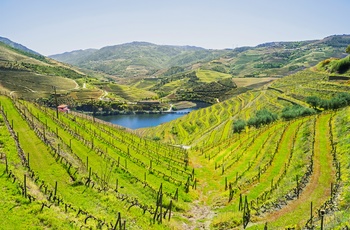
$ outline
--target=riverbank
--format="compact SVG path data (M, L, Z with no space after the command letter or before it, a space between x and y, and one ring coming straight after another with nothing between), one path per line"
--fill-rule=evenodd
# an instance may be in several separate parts
M194 103L196 106L190 108L182 109L178 109L175 111L147 111L126 113L114 115L95 115L95 117L110 123L125 127L132 129L136 129L150 127L159 125L181 117L189 113L194 110L195 110L209 106L209 104ZM192 103L182 103L183 106L187 105L192 105Z
M90 111L74 110L73 111L94 116L104 116L123 115L131 115L152 114L177 114L179 113L184 114L189 113L191 109L196 108L203 108L208 106L211 105L203 102L181 101L180 101L173 104L171 104L171 110L167 110L163 109L159 110L109 110L105 111L103 110L99 110L95 112Z

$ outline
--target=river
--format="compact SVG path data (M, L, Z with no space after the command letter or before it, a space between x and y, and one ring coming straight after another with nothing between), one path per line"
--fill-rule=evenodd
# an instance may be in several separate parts
M203 104L198 105L198 103L196 107L175 111L178 113L173 113L151 114L143 114L121 115L98 116L95 117L113 124L115 124L132 129L135 129L147 127L151 127L156 126L161 124L181 117L185 115L194 110L196 110L200 108L203 108L208 106L208 104L201 103Z

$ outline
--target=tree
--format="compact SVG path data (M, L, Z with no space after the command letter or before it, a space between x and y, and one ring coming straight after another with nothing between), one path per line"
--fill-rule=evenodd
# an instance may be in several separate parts
M350 45L348 45L346 49L346 53L350 54Z
M265 125L273 122L278 119L278 118L277 114L273 113L266 109L262 109L258 111L257 111L255 115L255 117L251 117L247 122L249 126L254 126L257 128L263 125Z
M306 102L312 106L314 108L318 107L320 104L320 98L319 98L315 96L310 96L306 98Z
M234 120L233 127L233 132L235 133L239 133L244 130L244 129L246 126L246 122L243 120L239 119L235 121Z

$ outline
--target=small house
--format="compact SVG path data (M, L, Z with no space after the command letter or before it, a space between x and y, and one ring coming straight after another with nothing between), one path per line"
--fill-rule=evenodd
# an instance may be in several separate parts
M63 104L58 106L58 111L63 112L69 112L69 110L68 105Z

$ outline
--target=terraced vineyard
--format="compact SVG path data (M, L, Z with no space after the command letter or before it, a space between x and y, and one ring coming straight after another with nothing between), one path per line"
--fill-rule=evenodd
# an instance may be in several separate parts
M247 119L255 112L263 108L267 108L273 111L280 111L286 106L292 105L293 103L277 98L283 94L267 87L268 85L263 88L256 90L252 90L222 102L200 110L191 112L188 116L172 121L166 123L156 127L140 130L140 133L144 136L151 138L158 137L164 141L173 144L181 144L197 146L212 144L226 139L231 136L232 125L234 121L240 118Z
M243 93L233 98L191 113L177 120L147 130L131 131L76 112L61 113L34 103L15 98L11 95L0 95L0 152L1 216L4 229L21 228L94 229L235 229L248 228L252 229L317 228L350 228L350 199L349 168L350 108L322 111L312 115L286 120L281 119L258 128L249 126L239 133L232 133L232 125L239 119L247 120L263 108L280 114L284 108L297 104L307 107L306 96L318 96L326 99L348 91L349 87L347 83L330 82L326 75L309 69L274 82L263 87ZM175 146L190 145L190 149Z
M318 227L323 219L323 226L347 226L349 222L344 222L350 215L348 210L349 186L347 179L350 172L347 166L349 146L344 142L349 136L349 107L335 112L306 117L286 122L280 121L257 130L232 135L227 139L190 151L144 139L124 129L76 113L60 114L36 104L1 96L1 158L2 210L6 210L5 228L31 226L35 228L75 228L130 229L169 228L182 229L208 228L221 229L246 227L251 229L295 227Z
M151 226L157 228L158 224L166 221L165 226L170 226L171 212L177 210L186 210L188 205L184 201L190 201L191 197L188 192L194 174L188 164L187 154L184 150L142 139L133 134L107 124L83 118L78 114L61 114L57 117L56 112L33 104L18 100L13 100L1 95L1 133L1 166L4 170L1 179L4 184L5 194L16 195L17 204L13 207L10 202L3 204L3 210L8 210L11 214L18 211L12 209L18 206L24 212L28 209L41 214L38 217L34 215L26 221L35 223L37 227L65 228L68 226L76 228L85 227L122 229L125 225L129 228L148 228L151 221ZM53 222L54 216L63 214Z
M347 179L341 177L348 170L341 162L345 163L349 156L345 156L344 152L339 156L336 145L340 145L344 149L348 149L334 139L344 137L336 129L338 123L348 119L349 108L341 111L298 119L288 122L279 122L254 132L233 137L214 146L209 146L193 153L190 157L195 165L198 178L211 178L211 180L200 180L199 191L200 201L211 209L215 214L210 220L212 229L227 229L245 227L253 229L261 229L265 227L276 229L288 227L293 228L309 228L320 227L323 218L324 225L335 226L348 225L341 222L347 219L349 213L344 207L348 208L348 203L341 208L337 205L340 199L347 199ZM348 134L349 130L341 129ZM210 221L204 218L201 222Z

